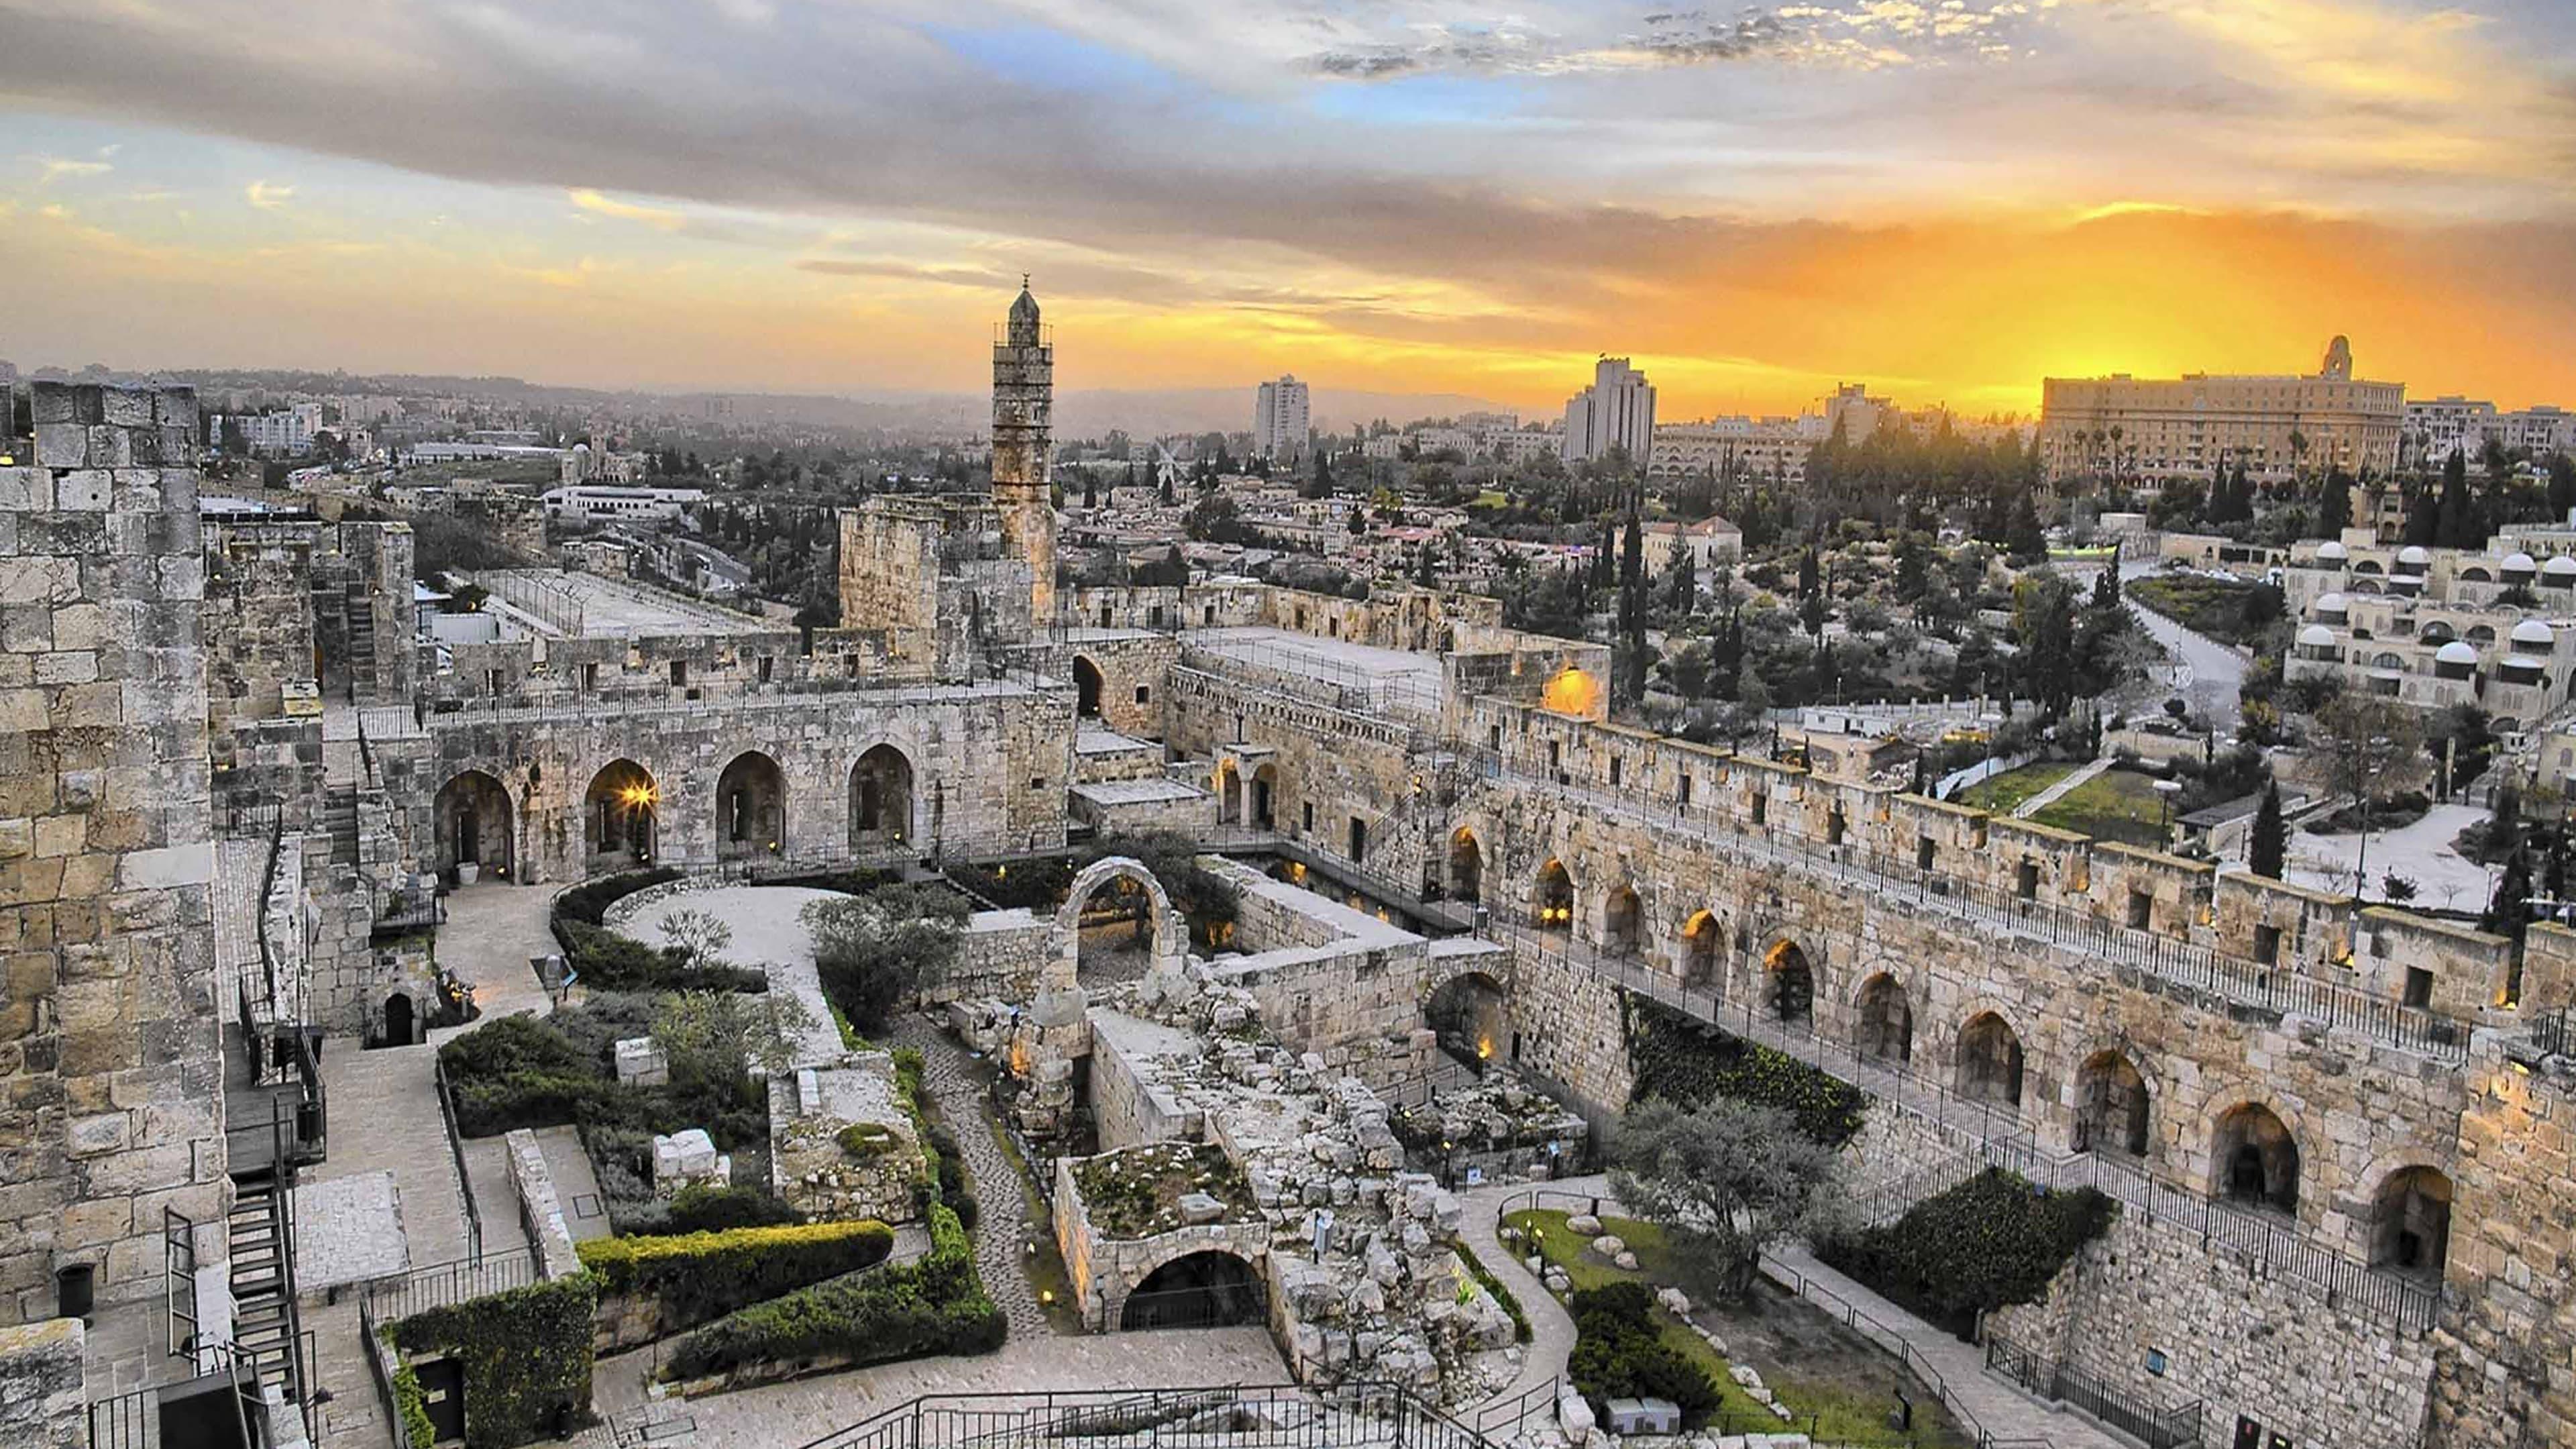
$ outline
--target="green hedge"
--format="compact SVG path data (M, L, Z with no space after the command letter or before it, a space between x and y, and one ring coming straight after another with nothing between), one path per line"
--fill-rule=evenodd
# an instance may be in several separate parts
M930 1209L931 1253L914 1262L836 1278L740 1310L685 1337L673 1348L661 1372L666 1380L685 1380L757 1365L787 1365L826 1357L853 1366L943 1354L988 1352L1000 1346L1007 1331L1007 1320L980 1283L969 1238L953 1211L939 1205Z
M2094 1188L2054 1193L1994 1167L1959 1186L1918 1203L1895 1223L1818 1245L1818 1257L1895 1302L1965 1338L1973 1334L1979 1313L2037 1299L2078 1250L2108 1230L2118 1205Z
M701 966L689 965L683 953L671 948L649 945L615 931L576 920L557 920L555 931L580 985L589 990L688 990L765 991L767 975L757 968L727 965Z
M1461 1240L1453 1245L1453 1250L1477 1282L1506 1311L1514 1325L1516 1340L1524 1345L1532 1341L1533 1331L1522 1307L1510 1289L1482 1263L1480 1258Z
M403 1360L397 1348L391 1353L396 1365L392 1378L392 1385L403 1435L412 1449L432 1449L436 1442L436 1428L427 1413L425 1395L415 1371L408 1362ZM390 1330L379 1330L389 1346L393 1343Z
M526 1014L494 1020L439 1047L439 1061L454 1092L459 1133L480 1138L516 1129L572 1124L666 1134L694 1126L706 1128L721 1149L766 1142L766 1092L751 1084L693 1081L646 1087L617 1083L607 1063L555 1024ZM565 1013L568 1022L587 1008Z
M1606 1401L1616 1398L1662 1397L1676 1404L1685 1417L1697 1423L1722 1404L1721 1388L1701 1364L1664 1341L1653 1317L1654 1291L1643 1282L1625 1281L1575 1292L1568 1303L1579 1334L1568 1363L1568 1376L1603 1422L1607 1421Z
M661 1302L665 1332L675 1332L709 1322L739 1308L882 1262L891 1251L894 1234L884 1223L872 1221L837 1221L810 1225L754 1227L672 1236L613 1237L589 1240L576 1245L582 1263L598 1281L603 1295L649 1294Z
M609 876L571 887L557 896L553 905L556 918L598 926L604 924L606 910L616 902L653 886L683 879L685 873L677 868L661 867Z
M556 1437L589 1421L592 1371L592 1324L597 1288L588 1274L578 1274L418 1313L390 1326L394 1342L406 1355L444 1354L462 1365L467 1449L509 1449L538 1439Z
M1860 1089L1773 1049L1742 1039L1650 1001L1623 994L1623 1019L1634 1082L1632 1102L1657 1098L1692 1107L1720 1095L1788 1110L1806 1136L1829 1147L1842 1147L1860 1130L1868 1098Z

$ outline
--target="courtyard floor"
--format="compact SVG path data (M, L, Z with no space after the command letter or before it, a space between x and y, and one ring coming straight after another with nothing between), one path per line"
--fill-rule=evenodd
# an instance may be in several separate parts
M2433 806L2422 818L2395 830L2373 830L2364 855L2361 834L2319 835L2296 829L2288 836L2285 869L2292 884L2347 893L2353 889L2356 862L2367 868L2370 898L2384 900L2383 878L2392 873L2417 883L2416 905L2475 911L2485 906L2493 877L2489 869L2456 853L2451 844L2464 828L2488 817L2486 809L2457 803Z
M549 926L553 889L488 879L448 894L446 918L435 936L439 963L471 989L483 1021L523 1011L548 1015L554 1008L529 961L533 958L556 954L560 949ZM469 1025L432 1030L429 1037L434 1045L473 1027Z
M805 1008L808 1017L794 1043L793 1060L799 1065L836 1060L844 1049L816 972L814 938L800 917L805 907L813 902L849 899L846 895L816 889L780 886L723 886L662 896L623 916L612 915L612 926L638 941L660 943L663 923L679 911L699 911L724 923L733 933L726 956L737 965L761 967L769 977L773 990L786 990Z

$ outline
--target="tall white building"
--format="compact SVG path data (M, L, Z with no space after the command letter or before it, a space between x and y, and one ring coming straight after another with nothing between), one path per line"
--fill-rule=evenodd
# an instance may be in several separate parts
M1258 454L1276 460L1290 460L1302 455L1308 445L1310 422L1308 385L1286 374L1280 380L1258 384L1251 445Z
M1597 362L1594 382L1568 400L1561 457L1568 463L1601 459L1613 446L1622 447L1642 467L1651 454L1654 425L1655 392L1645 375L1631 366L1629 359L1603 357Z

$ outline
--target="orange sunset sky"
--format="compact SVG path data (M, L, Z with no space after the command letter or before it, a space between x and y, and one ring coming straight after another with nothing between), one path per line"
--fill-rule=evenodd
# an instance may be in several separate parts
M637 0L579 8L521 0L457 4L0 0L0 355L22 366L275 366L510 374L558 384L816 391L979 389L985 342L1022 270L1035 274L1069 388L1234 387L1288 370L1332 390L1465 394L1552 412L1601 350L1636 356L1658 382L1663 417L1796 410L1841 379L1974 413L2034 410L2044 374L2308 370L2332 333L2350 334L2362 374L2516 406L2576 399L2576 10L2538 0L2458 7L2371 0L1853 0L1698 11L1600 6L1145 0Z

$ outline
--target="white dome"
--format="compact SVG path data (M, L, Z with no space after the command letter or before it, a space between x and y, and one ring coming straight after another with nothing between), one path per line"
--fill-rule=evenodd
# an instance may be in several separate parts
M2332 630L2320 624L2312 624L2300 630L2296 640L2300 647L2332 647L2335 642L2335 636Z
M2328 592L2318 597L2312 606L2312 613L2330 613L2343 612L2347 607L2345 596L2338 592Z
M2348 558L2348 550L2340 541L2329 541L2324 543L2317 549L2315 556L2319 562L2342 562Z
M2397 563L2409 565L2423 565L2429 563L2429 553L2423 546L2407 546L2400 551L2397 557Z
M2528 553L2516 552L2507 556L2502 562L2501 569L2506 572L2532 572L2536 567L2535 561Z
M2541 565L2541 573L2547 578L2576 578L2576 557L2562 556L2554 556Z
M2539 620L2524 620L2513 627L2509 636L2512 645L2535 645L2546 649L2554 645L2555 635L2550 625Z
M2435 655L2436 662L2442 664L2462 664L2474 666L2478 661L2478 651L2472 646L2460 640L2442 645Z

